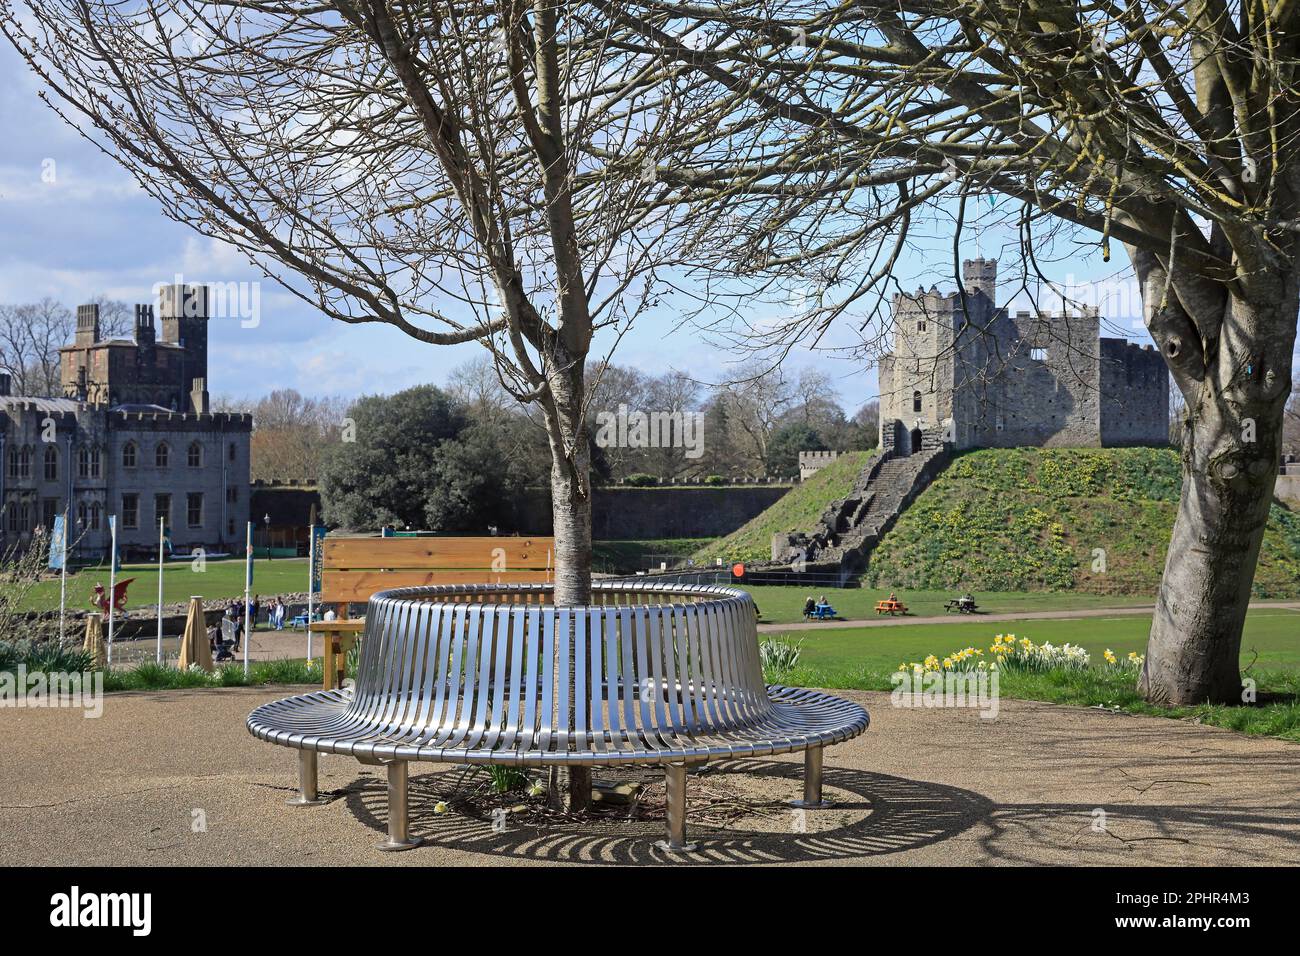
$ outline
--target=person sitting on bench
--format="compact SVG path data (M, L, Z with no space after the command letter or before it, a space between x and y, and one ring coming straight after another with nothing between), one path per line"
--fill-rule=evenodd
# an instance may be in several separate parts
M803 611L803 616L804 620L809 620L812 616L816 606L816 602L812 596L808 596L804 604Z

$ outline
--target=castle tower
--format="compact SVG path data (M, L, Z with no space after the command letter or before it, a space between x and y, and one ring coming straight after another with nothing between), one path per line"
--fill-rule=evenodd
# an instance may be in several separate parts
M209 307L208 290L205 285L163 285L159 291L159 311L162 327L162 341L182 346L185 350L183 364L178 380L182 383L192 383L194 379L207 379L207 359Z
M963 285L968 296L974 295L978 291L983 292L989 299L992 304L996 305L997 267L998 263L996 259L980 258L963 261Z

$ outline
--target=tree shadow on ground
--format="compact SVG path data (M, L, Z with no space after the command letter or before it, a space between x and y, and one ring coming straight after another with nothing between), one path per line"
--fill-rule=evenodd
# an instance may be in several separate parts
M783 802L801 796L802 763L765 760L711 763L702 775L691 774L688 787L731 775L746 775L760 792L752 804L768 812L758 826L714 826L698 823L688 811L688 837L699 849L690 855L672 855L654 845L665 836L663 818L632 819L614 814L591 819L554 819L540 826L516 824L506 817L504 831L489 818L455 811L436 813L434 806L447 795L447 771L411 777L410 830L430 845L520 860L634 865L672 863L733 865L846 860L897 853L948 840L988 817L993 805L981 795L955 787L854 770L824 769L825 796L836 801L832 808L798 814ZM385 832L387 818L384 782L365 777L343 790L350 813L375 831Z

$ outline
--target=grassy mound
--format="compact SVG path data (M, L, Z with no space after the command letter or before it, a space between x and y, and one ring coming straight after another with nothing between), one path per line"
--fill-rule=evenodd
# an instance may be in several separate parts
M832 500L848 495L872 452L849 452L842 454L831 464L821 469L807 481L796 486L771 506L731 534L697 550L693 556L697 562L713 563L717 557L728 563L739 561L765 561L770 559L772 534L811 530Z
M980 450L961 455L901 517L872 557L867 580L874 587L1003 591L1074 590L1100 594L1153 593L1159 582L1178 501L1182 473L1176 451L1165 449L1023 449ZM1272 508L1253 589L1256 597L1276 598L1300 596L1300 515L1275 504Z

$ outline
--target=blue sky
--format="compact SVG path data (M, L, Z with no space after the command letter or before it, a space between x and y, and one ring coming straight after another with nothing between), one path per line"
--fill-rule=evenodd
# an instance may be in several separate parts
M188 281L224 282L262 279L240 254L166 218L124 172L37 100L38 84L6 42L0 46L0 128L10 133L0 143L0 302L15 303L51 296L71 306L100 294L132 303L150 301L152 285L180 274ZM311 395L389 392L423 382L442 383L453 367L483 352L476 344L445 348L416 344L397 331L381 325L354 327L332 322L273 284L262 281L261 324L247 329L234 322L214 322L211 328L209 386L213 394L256 397L276 387L292 387ZM719 354L692 328L665 334L675 323L670 315L645 316L619 344L613 361L655 374L677 368L705 381L716 381L736 356ZM842 402L850 412L876 394L875 373L863 362L798 351L785 364L789 370L813 363L835 377ZM905 289L943 279L942 267L932 265L951 257L946 237L934 236L934 256L916 256L903 263L899 277ZM1053 267L1052 279L1064 282L1068 269L1080 282L1114 274L1115 268L1087 250ZM851 323L845 322L831 335L831 345L849 346L856 340ZM1107 334L1127 331L1131 339L1145 336L1130 330L1131 318L1118 317ZM994 254L998 235L986 236L984 252Z

